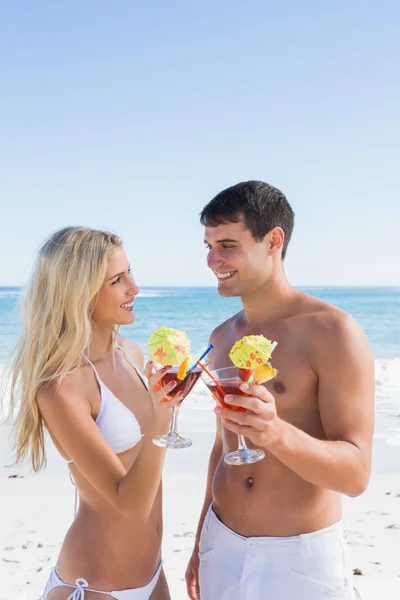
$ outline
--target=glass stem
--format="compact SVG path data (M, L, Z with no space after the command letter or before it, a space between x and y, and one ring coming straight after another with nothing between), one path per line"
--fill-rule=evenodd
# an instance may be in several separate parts
M238 449L241 450L246 450L248 449L246 443L245 439L243 435L238 435Z
M177 406L173 406L172 409L172 419L171 428L170 432L178 434L177 427L177 420L179 409L179 407Z

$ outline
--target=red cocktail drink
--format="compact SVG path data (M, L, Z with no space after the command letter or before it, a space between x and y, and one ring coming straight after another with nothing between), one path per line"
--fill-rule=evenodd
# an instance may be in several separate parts
M175 381L177 383L176 387L167 395L171 398L174 398L178 392L182 392L183 394L182 400L188 395L198 380L202 372L200 368L196 366L195 369L186 375L186 376L183 380L177 379L177 374L179 367L174 366L165 374L162 380L162 385L164 386L170 383L171 381Z
M240 368L233 366L214 370L208 374L203 372L202 378L218 404L223 408L233 410L231 411L245 412L244 408L225 403L224 398L227 394L242 396L249 396L238 387L242 384L247 382L242 381L239 375ZM239 465L255 463L261 460L266 456L262 449L248 448L243 435L238 434L239 447L237 451L231 452L224 457L224 461L230 465Z
M196 365L195 368L187 373L183 380L178 379L177 375L180 366L173 366L167 371L158 385L160 389L168 384L172 381L175 381L177 385L168 393L168 397L165 401L172 399L181 391L183 395L180 404L172 407L172 422L170 431L165 435L160 436L153 439L153 444L166 448L185 448L192 445L192 441L181 436L177 430L177 421L178 411L181 403L191 391L201 375L201 368Z
M240 390L239 385L244 382L240 382L227 384L220 383L218 387L212 382L207 382L207 386L217 403L223 408L241 412L245 412L243 411L246 410L241 407L235 406L231 404L227 404L224 400L224 396L229 394L232 395L246 396L246 394Z

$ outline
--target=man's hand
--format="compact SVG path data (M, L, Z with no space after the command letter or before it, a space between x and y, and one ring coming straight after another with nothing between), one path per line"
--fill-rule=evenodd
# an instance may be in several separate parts
M199 564L198 549L195 548L193 552L187 567L185 575L187 590L188 595L191 600L200 600L199 575Z
M239 387L248 396L230 395L225 396L224 401L229 404L243 408L245 412L215 407L214 412L220 416L226 428L231 431L239 435L243 435L256 445L268 449L279 439L280 431L283 422L278 416L276 410L275 400L272 394L265 389L262 385L250 385L243 383Z

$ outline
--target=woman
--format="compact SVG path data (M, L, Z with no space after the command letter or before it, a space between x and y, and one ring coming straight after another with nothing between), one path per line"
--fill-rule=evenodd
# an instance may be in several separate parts
M64 540L56 567L51 574L43 595L43 600L97 600L114 598L118 600L170 600L161 560L162 514L161 479L165 451L152 443L152 438L168 431L171 419L171 407L174 402L166 396L175 384L153 391L162 378L163 372L156 373L152 363L147 363L145 373L149 381L149 392L143 374L143 354L136 344L126 339L116 339L118 326L134 323L133 303L139 290L132 278L127 258L119 238L111 233L78 227L71 227L58 232L48 239L40 251L36 267L27 291L24 330L16 350L12 369L11 402L16 414L15 429L18 462L29 454L36 472L46 463L44 427L46 427L57 449L67 462L79 492L79 511Z

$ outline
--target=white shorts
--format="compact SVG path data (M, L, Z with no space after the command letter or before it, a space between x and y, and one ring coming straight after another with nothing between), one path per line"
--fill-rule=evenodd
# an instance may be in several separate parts
M257 537L245 538L226 527L216 516L211 506L205 519L201 535L199 554L200 562L199 579L201 600L327 600L333 598L337 600L355 600L352 576L342 522L312 533L288 537Z

